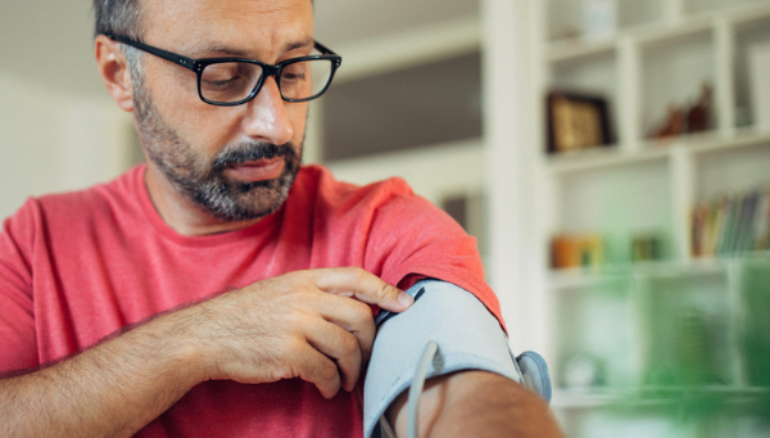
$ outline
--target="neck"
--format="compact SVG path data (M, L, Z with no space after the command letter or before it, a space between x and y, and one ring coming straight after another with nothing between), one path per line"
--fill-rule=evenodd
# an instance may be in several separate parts
M152 162L148 162L145 178L145 184L150 198L155 208L163 220L167 224L179 234L185 236L200 236L217 234L239 230L255 224L262 219L256 219L241 221L227 221L215 217L177 191L172 185Z

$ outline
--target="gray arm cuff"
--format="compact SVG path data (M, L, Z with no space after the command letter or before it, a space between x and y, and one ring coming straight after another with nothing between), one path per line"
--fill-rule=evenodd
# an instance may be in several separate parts
M522 382L520 372L510 351L506 337L497 320L474 295L452 284L435 280L422 280L406 291L416 299L415 304L401 315L383 312L375 319L379 327L376 337L364 387L364 436L368 438L380 436L379 420L398 395L409 387L416 370L418 362L427 341L434 340L438 345L438 351L428 371L428 378L463 370L480 370L492 372Z

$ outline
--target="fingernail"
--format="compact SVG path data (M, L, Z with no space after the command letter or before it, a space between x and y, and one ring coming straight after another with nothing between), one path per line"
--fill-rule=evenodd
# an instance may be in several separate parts
M399 295L398 299L399 303L406 307L407 307L411 306L414 302L414 300L410 295L405 292L401 292Z

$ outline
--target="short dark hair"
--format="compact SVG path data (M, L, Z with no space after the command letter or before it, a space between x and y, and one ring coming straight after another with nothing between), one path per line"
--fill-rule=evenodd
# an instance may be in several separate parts
M129 37L140 40L143 35L141 5L141 0L94 0L92 5L95 18L95 37L103 33L108 32Z
M107 32L130 37L139 41L143 35L141 3L142 0L93 0L93 10L95 17L95 36ZM314 6L314 0L310 2Z
M92 7L95 19L94 37L104 33L111 33L124 36L141 41L144 33L141 4L142 0L93 0ZM121 43L121 48L127 59L132 78L136 86L141 86L142 76L141 58L143 54L138 50ZM314 6L314 0L310 2Z

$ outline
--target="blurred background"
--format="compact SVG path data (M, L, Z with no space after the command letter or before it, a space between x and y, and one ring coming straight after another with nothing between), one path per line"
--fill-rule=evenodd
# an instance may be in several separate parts
M316 0L316 38L345 58L330 92L312 105L304 161L328 165L338 178L362 184L397 175L405 178L418 193L445 209L478 239L489 282L499 295L515 353L532 348L548 358L555 387L553 410L570 437L770 437L770 74L770 0L406 0L370 1ZM111 179L142 160L131 118L117 109L104 90L94 66L90 1L5 0L0 8L0 158L0 216L8 217L30 196L85 187Z

